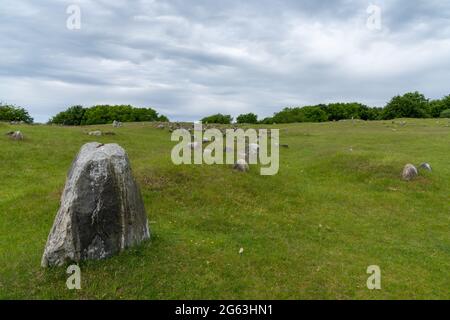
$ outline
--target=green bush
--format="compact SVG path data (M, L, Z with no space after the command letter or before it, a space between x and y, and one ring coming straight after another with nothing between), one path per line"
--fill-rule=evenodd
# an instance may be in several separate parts
M314 106L310 106L289 108L284 108L281 112L275 113L272 120L276 123L314 122L321 122L356 118L354 119L372 120L376 120L380 118L381 108L369 108L369 107L359 103L333 103L326 105L322 104Z
M346 119L360 119L363 112L370 108L359 103L333 103L321 108L325 110L328 115L328 120L332 121L336 121Z
M204 118L201 121L204 123L210 123L225 124L229 124L232 122L233 118L229 115L223 115L219 113L219 114L212 115Z
M262 120L258 122L260 123L263 124L273 124L274 122L274 121L273 117L267 117Z
M449 109L442 111L440 115L441 118L450 118L450 109Z
M67 125L81 125L83 121L86 109L85 109L81 106L72 106L65 111L59 113L54 117L50 120L50 123L60 124Z
M424 95L418 92L414 92L412 93L407 93L402 96L397 96L391 99L391 100L386 106L383 111L383 119L406 118L426 118L431 117L430 106L428 99L426 99Z
M162 121L168 121L168 118L164 116L159 116L157 112L150 108L137 108L130 105L116 105L112 106L108 105L98 105L88 108L84 108L81 106L73 106L51 118L49 122L53 124L74 125L84 125L105 124L112 123L114 120L122 122Z
M441 99L435 100L430 101L430 112L432 117L436 118L440 117L441 113L446 110L450 109L450 95L447 95L447 96Z
M242 114L240 115L236 118L237 122L237 123L244 124L255 124L258 122L257 117L257 115L253 113L250 113L246 114Z
M0 121L22 121L29 124L33 123L33 119L24 108L18 107L12 105L8 105L0 103Z

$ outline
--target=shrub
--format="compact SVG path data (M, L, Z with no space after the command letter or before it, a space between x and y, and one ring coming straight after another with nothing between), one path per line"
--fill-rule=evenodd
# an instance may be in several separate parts
M49 122L54 124L73 125L88 125L112 123L114 120L122 122L162 121L168 121L168 118L164 116L159 116L157 112L151 108L137 108L130 105L116 105L112 106L108 105L99 105L88 108L84 108L81 106L73 106L51 118Z
M258 122L260 123L263 124L273 124L274 122L274 121L273 117L267 117L262 120Z
M368 111L369 107L359 103L333 103L323 107L328 115L328 120L332 121L336 121L346 119L360 119L363 113Z
M21 107L17 107L12 105L8 105L0 103L0 121L22 121L29 124L33 123L33 119L25 109Z
M229 115L223 115L219 113L219 114L212 115L204 118L201 121L204 123L210 123L225 124L229 124L232 122L233 118Z
M159 116L157 121L160 122L169 122L169 121L168 117L164 116L165 115L161 115Z
M320 122L355 118L367 120L375 120L379 118L380 108L369 108L369 107L359 103L334 103L326 105L322 104L314 106L310 106L289 108L285 108L281 111L274 114L273 121L277 123L312 122Z
M244 123L249 124L255 124L258 122L257 117L258 116L253 113L250 113L246 114L242 114L240 115L236 118L237 122L237 123L244 124Z
M431 116L430 111L430 105L428 101L424 95L418 92L414 92L412 93L407 93L402 96L397 96L391 99L391 100L386 106L383 111L383 119L406 118L427 118Z
M436 118L440 117L441 113L446 110L450 109L450 95L448 95L444 97L445 98L430 101L430 112L432 117Z
M449 109L442 111L440 115L441 118L450 118L450 109Z
M81 106L72 106L65 111L59 113L49 121L51 123L67 125L81 125L84 118L84 116L86 109L85 109Z

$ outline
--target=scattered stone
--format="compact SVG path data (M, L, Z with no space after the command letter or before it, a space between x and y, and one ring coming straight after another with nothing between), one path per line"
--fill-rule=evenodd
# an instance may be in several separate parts
M88 135L93 136L102 136L102 131L97 130L95 131L88 132Z
M403 180L408 181L418 176L418 171L416 167L414 165L410 164L406 164L403 170L402 175Z
M191 142L193 143L189 143L188 146L189 148L193 149L197 149L201 147L201 144L198 142Z
M7 134L10 138L10 139L18 141L20 141L24 139L23 133L22 135L21 131L11 131L13 132L8 132Z
M94 142L85 144L81 149L71 167L61 199L61 205L48 238L41 263L43 267L60 266L68 262L78 262L82 260L107 258L150 237L146 213L139 189L133 177L127 154L123 148L116 144L103 145Z
M432 170L432 168L430 164L428 163L423 163L418 167L426 170L427 170L431 172Z
M241 172L247 172L249 169L249 167L247 163L244 159L238 159L236 163L233 168L234 169Z
M117 128L122 127L122 123L118 121L114 120L112 126L113 124L113 127Z
M160 124L156 127L159 129L165 129L165 125L164 124Z

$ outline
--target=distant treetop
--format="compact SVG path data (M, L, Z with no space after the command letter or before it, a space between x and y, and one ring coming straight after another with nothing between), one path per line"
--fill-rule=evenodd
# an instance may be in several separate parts
M33 119L25 109L21 107L17 107L12 105L4 104L0 102L0 121L22 121L29 124L33 123Z
M78 106L73 106L64 111L59 113L49 120L49 123L53 124L72 125L83 125L106 124L114 122L112 121L129 122L156 121L168 122L167 116L159 115L153 108L137 108L130 105L99 105L87 108L77 105Z
M204 118L201 121L204 123L210 123L225 124L229 124L232 122L233 118L229 115L223 115L219 113L219 114L212 115Z

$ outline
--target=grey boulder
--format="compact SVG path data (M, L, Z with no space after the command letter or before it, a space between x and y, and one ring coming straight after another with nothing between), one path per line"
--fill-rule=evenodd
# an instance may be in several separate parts
M238 159L235 164L234 163L233 169L240 172L245 172L249 171L249 166L245 160L243 159Z
M432 168L430 164L428 163L422 163L419 167L419 168L424 169L431 172L432 170Z
M88 132L88 135L93 136L102 136L102 131L98 130L94 131Z
M150 233L143 201L138 187L132 175L128 157L123 148L116 144L102 144L95 142L84 144L71 167L61 199L61 204L48 238L41 263L43 267L63 265L67 262L76 262L89 259L97 260L109 257L125 249L150 238Z
M410 180L418 176L418 172L417 168L414 165L410 164L406 164L403 170L402 175L403 180L409 181Z
M23 133L22 135L21 131L14 131L16 132L12 131L14 132L10 132L7 134L10 138L10 139L18 141L23 140L24 138Z

